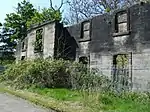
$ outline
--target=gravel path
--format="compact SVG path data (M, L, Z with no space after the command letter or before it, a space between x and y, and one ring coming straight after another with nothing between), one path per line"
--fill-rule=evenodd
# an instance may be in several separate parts
M35 105L34 105L31 103L27 101L20 98L18 98L14 96L6 94L0 93L0 112L53 112L55 111L43 109Z

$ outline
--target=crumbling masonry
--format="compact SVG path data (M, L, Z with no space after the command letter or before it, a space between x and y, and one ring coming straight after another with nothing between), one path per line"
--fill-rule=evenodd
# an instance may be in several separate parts
M113 14L108 14L100 15L84 21L78 24L67 27L65 27L60 23L56 21L51 22L47 22L37 26L32 27L28 32L27 37L19 43L17 47L16 58L18 60L29 59L33 59L38 57L49 58L47 57L56 58L62 58L66 59L75 60L83 63L89 65L90 68L100 74L105 75L112 79L113 83L117 82L117 87L121 87L123 86L130 90L137 91L150 91L150 4L137 4L129 8L115 11Z

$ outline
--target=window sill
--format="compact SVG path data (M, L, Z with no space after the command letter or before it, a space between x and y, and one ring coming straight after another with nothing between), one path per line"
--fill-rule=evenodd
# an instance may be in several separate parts
M26 49L22 49L22 52L26 52Z
M82 42L91 41L91 39L80 39L79 42Z
M42 53L44 51L42 50L34 50L34 53Z
M130 31L127 31L125 32L113 33L113 37L123 36L126 35L130 35Z

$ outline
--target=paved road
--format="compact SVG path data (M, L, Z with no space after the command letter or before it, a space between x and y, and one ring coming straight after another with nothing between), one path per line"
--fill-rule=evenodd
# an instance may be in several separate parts
M0 112L54 112L54 111L43 109L37 106L30 103L29 102L19 98L6 94L0 93Z

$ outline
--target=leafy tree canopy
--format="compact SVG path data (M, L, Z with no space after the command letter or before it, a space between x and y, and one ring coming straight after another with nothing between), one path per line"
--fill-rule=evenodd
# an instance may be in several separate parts
M42 23L46 21L51 21L56 20L60 21L62 18L62 12L61 14L60 10L55 10L51 8L44 8L44 10L43 8L41 12L36 11L34 14L34 15L31 20L27 21L27 26L29 27L34 24L38 24Z
M36 10L31 3L30 3L25 0L23 2L19 3L18 4L16 10L16 12L14 13L6 14L5 23L4 22L4 27L9 30L10 29L16 30L15 31L10 37L13 41L14 39L18 40L26 36L27 30L27 24L26 26L27 21L29 21L32 17L34 14Z

